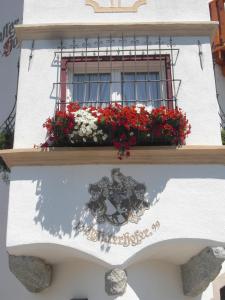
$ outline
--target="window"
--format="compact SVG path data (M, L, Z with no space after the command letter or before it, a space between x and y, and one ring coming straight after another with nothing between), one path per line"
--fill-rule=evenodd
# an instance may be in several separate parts
M127 101L138 102L142 102L151 101L153 107L158 106L157 101L161 98L160 95L160 89L159 72L141 72L133 73L135 72L131 72L127 73L122 73L122 99L123 99L125 103L130 103Z
M160 91L159 72L118 72L112 71L112 73L88 73L84 74L80 73L76 74L73 74L73 83L71 84L73 92L69 94L72 94L72 101L76 101L81 104L104 103L109 103L113 101L117 101L125 103L127 105L139 102L139 103L144 102L151 101L153 104L153 106L157 106L157 102L160 98ZM113 81L111 77L118 78Z
M89 62L77 61L73 62L73 59L68 59L67 65L66 86L66 97L67 101L74 101L78 102L82 105L106 105L112 102L118 102L127 105L131 105L137 103L145 104L149 106L156 107L163 105L168 105L168 100L172 101L172 90L167 78L169 74L166 70L165 57L163 66L159 67L159 62L156 58L151 61L147 61L143 58L134 62L130 56L130 60L122 61L115 57L113 61L107 61L105 57L102 62L91 60Z
M73 101L76 101L80 103L80 104L95 103L110 102L110 90L111 74L109 73L103 73L97 74L93 73L81 74L78 73L73 75Z
M68 41L66 46L61 41L61 50L54 53L59 57L60 65L59 79L57 83L56 98L59 99L58 105L65 107L65 104L72 101L77 101L82 105L104 106L112 102L118 102L124 105L131 105L139 103L154 107L158 107L162 105L170 107L176 107L177 95L182 81L174 78L174 69L179 53L179 49L175 48L172 38L164 40L162 45L161 38L141 37L110 37L101 38L86 38Z

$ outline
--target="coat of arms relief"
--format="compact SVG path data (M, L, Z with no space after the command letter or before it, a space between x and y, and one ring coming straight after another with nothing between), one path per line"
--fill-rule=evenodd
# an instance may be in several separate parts
M147 0L86 0L86 5L89 5L93 7L96 13L97 12L137 12L138 8L142 5L146 4L147 2Z
M93 216L96 217L97 223L103 223L108 222L114 225L120 226L128 222L137 223L146 210L150 208L150 204L146 196L146 186L142 183L140 183L130 176L126 176L121 173L120 169L113 169L111 172L111 180L107 177L103 177L101 180L94 184L89 184L89 192L91 196L90 200L87 206L90 210Z

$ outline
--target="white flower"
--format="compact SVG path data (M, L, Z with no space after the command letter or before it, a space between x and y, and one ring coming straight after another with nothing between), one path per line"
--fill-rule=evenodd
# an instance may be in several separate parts
M130 136L134 136L134 132L130 132Z
M137 104L135 108L136 112L139 114L141 112L141 108L146 107L142 104Z
M96 136L95 135L93 139L94 141L95 142L96 142L97 144L98 140Z
M152 111L153 107L150 105L146 106L142 104L137 104L135 108L136 112L139 114L141 112L141 108L145 108L143 109L149 113Z
M103 140L104 141L107 139L108 135L106 133L105 136L104 134L102 138Z
M83 142L86 142L87 141L84 137L83 140Z
M153 108L150 104L149 106L146 106L145 109L148 113L152 113L151 112Z

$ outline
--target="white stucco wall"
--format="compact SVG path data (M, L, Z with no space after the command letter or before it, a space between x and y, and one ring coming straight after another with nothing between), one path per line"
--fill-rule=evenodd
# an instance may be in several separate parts
M96 300L101 299L103 300L112 298L107 296L104 291L104 274L109 268L99 264L74 258L66 262L54 264L54 274L52 286L40 294L32 294L25 290L21 283L10 273L8 266L8 256L6 252L5 243L8 203L7 204L8 187L1 183L0 188L1 192L0 211L1 230L0 231L0 263L1 267L0 288L0 298L6 300L11 300L15 298L18 300L63 300L61 299L69 300L73 298L86 297L90 300ZM171 263L163 261L151 260L147 259L142 262L136 263L126 268L128 276L128 285L126 294L122 297L113 298L115 299L149 300L149 296L156 300L163 300L167 299L172 300L213 300L213 292L212 283L209 287L201 296L193 298L183 297L179 267ZM50 252L53 253L52 246ZM224 271L224 270L221 271L221 275Z
M62 23L85 22L90 22L129 21L133 20L142 22L146 21L150 22L167 21L206 21L210 20L208 5L209 0L169 0L147 0L147 4L140 7L137 14L131 13L102 13L104 14L95 13L92 7L85 5L85 0L51 0L45 1L25 0L24 11L24 24L47 23Z
M28 254L37 255L54 262L62 261L70 257L85 257L89 259L96 259L107 265L128 265L132 262L145 258L164 259L179 264L183 263L207 245L225 245L224 230L225 222L221 213L225 208L224 200L225 186L225 168L221 166L122 166L120 171L127 176L132 176L136 181L146 184L148 201L152 204L151 208L145 212L138 224L130 222L120 227L112 226L108 224L97 225L86 205L90 198L88 191L89 184L97 182L104 176L110 177L111 169L118 166L106 166L45 167L19 167L13 168L11 179L7 241L8 250L14 254ZM142 231L149 228L153 235L146 237L136 245L131 245L127 247L91 240L83 232L79 232L76 228L79 221L105 233L120 236L127 233L134 234L137 230ZM48 245L55 244L59 246L54 254L47 249ZM152 227L157 221L161 224L156 228Z
M186 113L192 127L192 132L187 141L187 144L208 145L220 145L221 141L219 125L218 106L216 98L216 94L211 52L210 41L208 37L175 37L174 42L177 48L181 50L174 69L175 75L175 79L181 79L181 85L178 97L178 104ZM16 121L15 148L29 148L44 142L45 138L46 132L42 125L48 117L53 115L55 106L56 97L56 88L53 88L53 83L59 81L59 69L54 61L54 52L60 44L60 41L36 41L34 47L33 58L28 69L31 50L32 41L25 41L23 45L21 56L21 64L18 97L18 104ZM203 71L201 68L199 56L198 40L202 42L203 60ZM152 47L157 47L157 37L151 37ZM162 47L168 47L168 38L162 38ZM64 41L64 47L69 47L73 41Z

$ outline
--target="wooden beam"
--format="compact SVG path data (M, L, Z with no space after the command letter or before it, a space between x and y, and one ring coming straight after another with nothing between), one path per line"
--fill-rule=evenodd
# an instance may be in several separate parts
M181 164L220 164L225 165L225 146L187 146L179 147L167 146L157 147L147 146L143 147L135 147L131 149L131 156L120 161L117 157L117 153L115 149L111 147L84 147L64 148L28 149L21 149L1 150L0 155L9 167L20 166L48 166L71 165L120 164Z
M213 37L218 26L218 22L208 21L199 22L135 22L127 23L129 22L118 23L90 23L58 24L24 24L16 25L15 27L17 39L20 41L27 40L41 40L75 38L84 37L109 36L110 34L114 36L120 36L122 35L127 36L135 34L170 36L209 36Z

